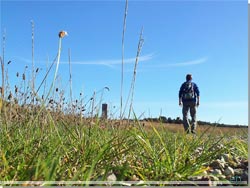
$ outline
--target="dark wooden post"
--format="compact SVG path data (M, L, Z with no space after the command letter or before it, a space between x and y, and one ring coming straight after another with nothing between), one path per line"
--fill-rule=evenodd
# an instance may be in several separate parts
M102 103L102 117L103 119L107 119L107 110L108 106L105 102L103 105Z

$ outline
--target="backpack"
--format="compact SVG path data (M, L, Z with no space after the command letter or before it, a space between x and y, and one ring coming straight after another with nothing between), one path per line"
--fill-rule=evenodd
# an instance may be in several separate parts
M194 84L191 82L186 82L184 83L183 92L183 98L186 99L194 99L195 97L194 88Z

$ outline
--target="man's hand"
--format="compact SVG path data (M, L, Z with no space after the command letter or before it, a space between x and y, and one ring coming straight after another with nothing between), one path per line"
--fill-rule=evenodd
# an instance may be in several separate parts
M199 100L198 99L196 106L197 104L197 108L200 104Z
M179 106L182 106L182 101L183 100L179 99Z
M196 103L197 107L200 105L200 96L198 96L197 99L197 105Z

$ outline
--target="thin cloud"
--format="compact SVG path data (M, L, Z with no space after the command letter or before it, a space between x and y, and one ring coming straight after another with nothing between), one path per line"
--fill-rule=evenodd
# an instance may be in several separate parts
M72 61L71 64L78 65L99 65L103 66L114 67L116 65L120 65L122 61L121 59L117 59L113 60L109 59L111 60L104 60L88 61ZM148 61L152 59L154 55L152 53L150 54L149 54L142 56L139 57L139 62L143 62ZM135 56L134 58L130 58L124 59L124 64L133 64L135 62L136 58ZM65 64L69 62L61 62L61 63Z
M162 68L177 67L192 66L201 64L205 63L208 59L207 57L203 57L198 59L187 61L176 63L166 63L162 64L154 63L154 65L150 64L152 65L147 64L147 65L144 64L143 68ZM103 59L103 60L83 61L71 61L71 64L74 65L88 65L105 66L111 68L115 68L116 65L120 65L122 61L121 59ZM149 61L153 59L154 55L155 54L151 53L139 57L139 62L144 62ZM134 64L136 59L136 57L132 58L130 58L124 59L124 64ZM20 57L18 57L16 58L26 63L31 63L31 60L26 58ZM68 61L62 61L59 63L64 64L68 64ZM36 62L41 63L45 63L49 61L37 61L36 59Z
M201 57L203 58L196 59L194 60L181 62L177 63L163 64L159 64L154 67L161 68L176 67L191 66L205 63L208 59L207 57Z
M71 64L74 65L89 65L106 66L112 68L114 68L115 65L120 65L122 61L121 59L103 59L105 60L81 61L71 61ZM154 54L152 52L151 54L147 54L139 57L139 62L143 62L148 61L152 59L153 59ZM134 64L136 59L136 57L132 58L130 58L124 59L124 64ZM21 61L26 63L30 63L32 62L31 59L21 57L17 57L17 59ZM60 64L68 64L68 61L61 61ZM35 61L41 63L45 63L48 61L44 61L44 60L42 61Z
M183 62L179 63L176 63L168 64L168 66L179 66L177 67L182 66L180 67L184 66L188 66L201 64L206 62L208 59L207 57L204 57L199 59L188 61Z
M151 64L143 64L141 68L140 67L140 71L142 71L143 72L164 70L169 68L174 67L178 68L179 67L192 66L199 65L205 63L208 59L208 57L200 57L202 58L186 61L175 63L164 63L154 62Z

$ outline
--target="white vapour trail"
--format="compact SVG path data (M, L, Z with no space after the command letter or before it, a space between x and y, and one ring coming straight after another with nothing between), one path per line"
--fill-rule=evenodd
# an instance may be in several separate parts
M121 59L111 59L109 60L104 60L88 61L73 61L72 64L83 65L101 65L105 66L112 67L115 65L120 65L121 63ZM148 55L140 56L140 62L143 62L151 60L153 58L153 54L146 54ZM130 58L124 59L124 64L133 64L135 61L136 57L132 58ZM69 63L67 62L61 62L64 63Z
M153 67L160 68L175 67L179 67L188 66L201 64L206 62L208 59L207 57L203 57L198 59L187 61L186 61L178 63L169 63L161 64L157 64Z
M114 67L116 65L120 65L121 63L121 59L104 59L100 60L84 61L71 61L71 64L74 65L98 65L103 66ZM154 54L152 53L151 53L139 57L139 61L142 62L148 61L152 59L153 59ZM134 58L130 58L124 59L124 64L134 64L136 57L132 57ZM31 63L31 59L26 58L22 57L16 57L16 59L25 63ZM68 64L68 61L61 61L60 64ZM46 63L46 61L42 60L36 62L40 63Z

